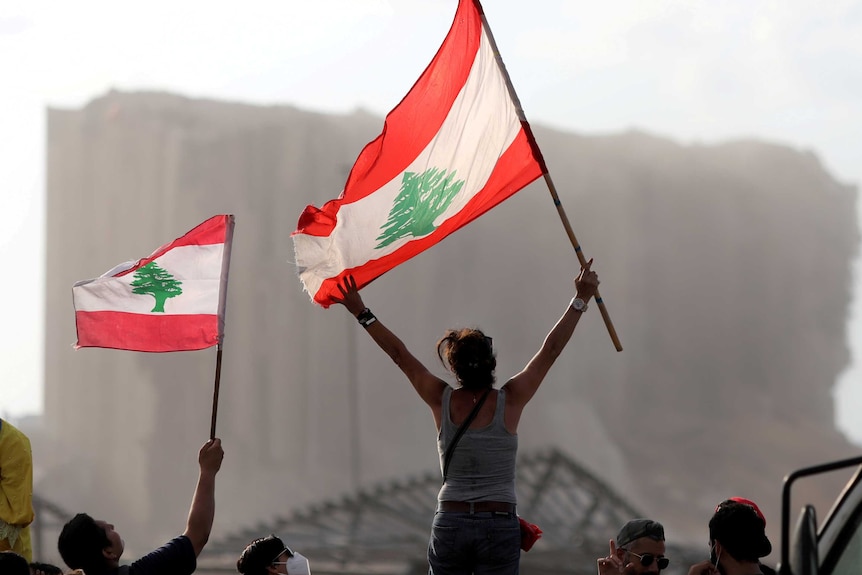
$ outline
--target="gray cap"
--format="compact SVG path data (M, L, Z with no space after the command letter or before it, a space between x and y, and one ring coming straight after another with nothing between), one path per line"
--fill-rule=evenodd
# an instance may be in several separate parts
M656 541L665 541L664 528L659 522L643 518L638 519L634 519L626 523L620 530L616 538L616 543L617 547L622 547L637 539L647 537Z

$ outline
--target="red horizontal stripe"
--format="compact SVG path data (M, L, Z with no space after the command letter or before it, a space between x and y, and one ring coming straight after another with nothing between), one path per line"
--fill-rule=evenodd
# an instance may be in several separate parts
M152 315L107 311L90 312L76 311L76 318L78 340L77 347L97 347L149 352L185 351L203 349L217 344L219 339L218 316L207 314L185 315Z
M473 0L461 0L451 28L435 57L402 101L387 115L382 133L362 150L351 171L340 198L327 202L320 210L311 204L302 212L295 233L327 237L335 227L337 215L341 205L355 202L375 192L404 171L436 136L468 78L480 45L482 24Z
M208 245L224 243L228 221L233 217L229 215L217 215L205 221L174 241L168 244L169 248L174 248L189 245Z
M434 232L422 238L409 242L390 254L356 268L345 270L335 277L324 280L313 299L325 308L331 305L333 295L341 296L337 286L346 275L353 275L359 288L363 287L379 276L434 245L461 227L471 222L542 175L542 170L534 157L523 127L508 149L504 152L483 189L472 198L461 211L441 224Z

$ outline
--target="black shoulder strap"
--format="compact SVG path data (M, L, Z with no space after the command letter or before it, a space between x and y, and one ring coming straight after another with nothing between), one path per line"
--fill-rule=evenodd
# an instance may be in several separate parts
M454 452L454 449L463 434L477 415L483 404L487 398L492 388L490 386L476 404L468 416L460 426L448 446L444 455L443 481L445 482L450 462Z
M117 574L120 575L129 575L130 573L130 566L128 565L123 565L118 568Z

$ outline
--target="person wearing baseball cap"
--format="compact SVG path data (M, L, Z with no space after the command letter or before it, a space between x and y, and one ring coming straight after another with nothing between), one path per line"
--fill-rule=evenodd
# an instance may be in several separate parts
M766 526L766 520L764 515L760 509L755 502L749 499L741 497L735 496L729 498L728 501L732 501L750 506L755 512L758 517L763 521L764 527ZM718 512L722 504L717 505L714 511Z
M642 575L648 573L658 573L669 566L669 559L665 555L665 540L664 529L661 523L650 519L638 518L629 521L622 526L615 539L609 541L609 556L597 559L598 575L612 575L616 573L624 573L628 575Z
M741 498L733 498L722 501L717 507L709 523L710 559L692 566L688 575L759 575L767 571L759 560L772 552L772 546L765 532L766 522L762 513L752 501Z
M756 503L749 499L741 497L731 497L730 500L733 501L751 506L759 518L763 521L764 527L766 526L766 518ZM772 567L761 562L760 563L760 569L763 575L776 575L776 570ZM716 507L715 511L718 511L720 504Z
M237 571L243 575L311 575L308 559L287 547L280 538L274 535L253 540L243 551L237 562Z

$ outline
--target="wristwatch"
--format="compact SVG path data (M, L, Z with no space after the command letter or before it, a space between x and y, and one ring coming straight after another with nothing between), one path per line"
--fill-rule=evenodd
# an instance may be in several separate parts
M575 297L572 300L570 304L573 309L582 313L587 311L588 305L583 299Z

